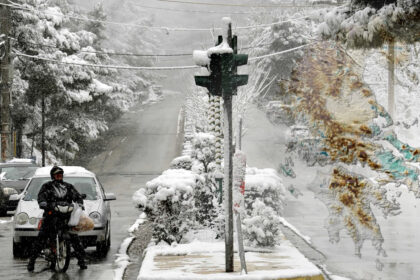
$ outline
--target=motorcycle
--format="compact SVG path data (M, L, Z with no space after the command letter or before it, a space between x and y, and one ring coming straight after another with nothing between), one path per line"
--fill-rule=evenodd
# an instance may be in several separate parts
M71 250L69 230L68 222L70 218L71 213L74 209L73 203L62 202L58 202L54 209L55 222L58 229L57 233L54 238L49 238L47 247L41 251L41 255L45 260L49 262L49 267L57 272L62 273L66 272L69 266L71 255ZM37 227L40 228L43 220L42 219Z

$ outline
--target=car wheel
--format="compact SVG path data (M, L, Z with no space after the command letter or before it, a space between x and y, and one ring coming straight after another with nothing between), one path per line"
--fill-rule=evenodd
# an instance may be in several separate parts
M107 224L106 229L106 234L105 241L97 242L96 249L96 254L101 258L106 256L109 250L110 246L110 229L109 224Z
M13 256L16 258L22 258L26 256L27 255L25 251L24 250L24 245L21 243L17 243L13 241Z
M7 216L7 209L4 207L0 207L0 216Z

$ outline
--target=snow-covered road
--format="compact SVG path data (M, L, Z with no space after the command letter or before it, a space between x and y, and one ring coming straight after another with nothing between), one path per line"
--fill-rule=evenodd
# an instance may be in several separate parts
M366 243L362 250L362 259L355 256L353 243L347 234L342 233L341 241L337 244L330 244L327 229L323 226L328 213L326 208L322 202L315 198L314 193L307 188L316 176L316 168L309 168L300 162L295 162L295 170L299 179L299 185L294 185L304 194L297 199L290 196L285 207L284 217L303 234L310 237L312 244L326 256L327 269L334 274L356 279L370 280L377 279L387 280L402 279L420 279L420 273L420 240L417 235L420 227L420 201L414 199L412 195L403 194L401 198L403 202L401 215L384 219L376 212L381 229L385 240L384 247L389 256L378 260L376 253L370 243ZM245 118L247 132L243 140L243 149L246 153L249 166L276 168L284 159L285 145L285 133L288 127L282 126L274 126L266 119L265 114L252 105ZM286 188L290 182L285 180Z
M88 248L88 271L79 271L76 260L72 259L69 270L66 274L55 274L47 270L39 273L29 274L26 270L27 259L14 259L12 255L12 224L9 217L0 219L0 250L2 250L0 265L0 279L4 280L31 279L81 279L95 279L108 280L113 279L113 275L115 255L124 239L128 236L128 230L139 215L132 202L132 194L147 182L168 167L171 160L177 155L176 138L178 113L185 98L180 94L171 93L161 102L145 106L140 105L134 108L115 123L107 134L108 140L103 148L104 151L91 160L87 167L98 175L107 192L114 192L118 200L111 202L112 218L111 233L112 231L111 249L106 258L99 260L95 258L92 248ZM39 258L35 270L39 271L47 264Z

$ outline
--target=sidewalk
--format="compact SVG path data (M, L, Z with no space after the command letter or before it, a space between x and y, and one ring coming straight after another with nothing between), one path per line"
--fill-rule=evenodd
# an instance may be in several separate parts
M201 242L197 241L187 244L181 244L173 247L169 246L153 246L148 248L137 280L155 280L160 279L171 280L237 279L258 280L262 279L269 280L281 280L285 279L300 280L324 280L321 271L307 259L287 240L284 237L280 245L273 250L246 250L246 259L248 271L248 275L242 274L241 276L239 258L236 252L234 262L235 272L231 273L224 273L225 265L224 242Z

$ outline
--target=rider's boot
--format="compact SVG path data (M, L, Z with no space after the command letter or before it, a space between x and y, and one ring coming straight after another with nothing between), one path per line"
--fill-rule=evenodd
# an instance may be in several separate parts
M35 261L35 259L34 258L30 258L28 263L27 266L27 270L30 272L34 271Z
M84 258L82 258L78 260L78 264L81 270L87 269L87 266L85 262Z

